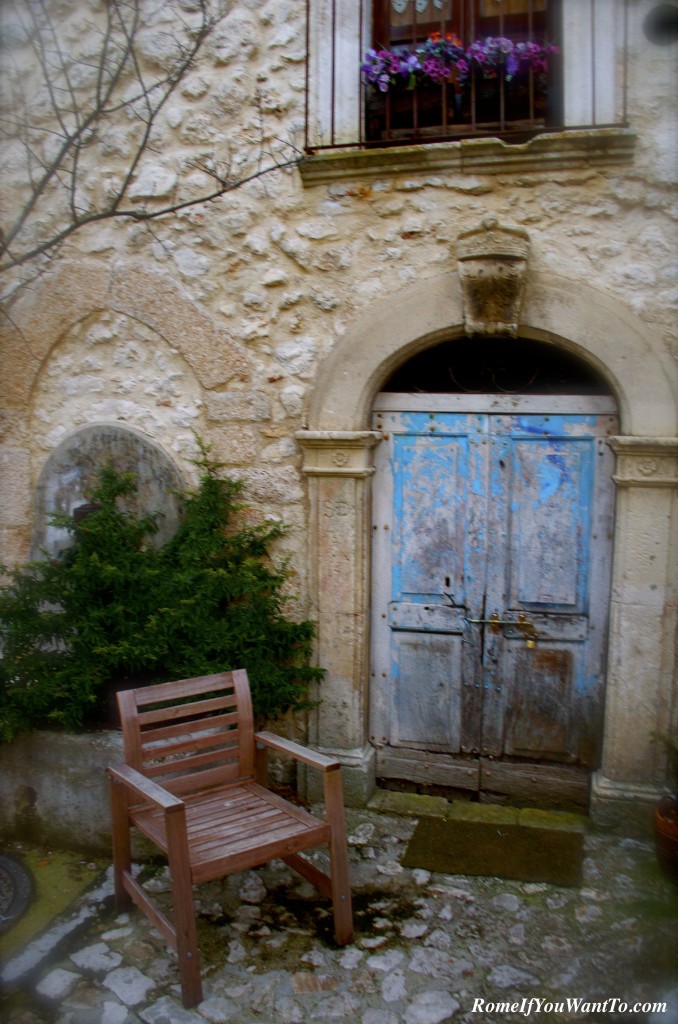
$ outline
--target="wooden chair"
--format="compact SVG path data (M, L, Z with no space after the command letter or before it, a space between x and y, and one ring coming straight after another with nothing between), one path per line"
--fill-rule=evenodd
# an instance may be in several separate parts
M281 858L332 899L336 942L342 946L352 941L353 929L340 766L337 761L268 732L254 733L251 699L246 671L241 670L124 691L118 694L126 763L109 769L111 795L116 906L121 909L135 902L177 952L184 1007L192 1007L203 999L192 886ZM320 820L266 788L268 748L285 753L323 772L326 820ZM173 920L164 915L134 878L131 869L131 826L135 826L167 855L171 877ZM326 874L298 853L322 844L329 846L330 874Z

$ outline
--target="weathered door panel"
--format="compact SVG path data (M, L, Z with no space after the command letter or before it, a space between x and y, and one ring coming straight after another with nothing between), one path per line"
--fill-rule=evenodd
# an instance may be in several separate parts
M441 633L409 633L394 631L392 639L393 716L390 739L392 745L434 750L455 751L460 750L462 709L460 705L461 695L461 634Z
M612 512L611 455L604 438L617 429L610 414L522 414L503 414L496 398L483 398L482 413L385 411L374 422L386 435L378 452L374 494L373 629L371 737L378 746L425 751L570 764L596 764L601 729ZM512 625L522 613L538 635L535 648L526 644L525 630ZM504 399L504 409L520 406L520 399ZM489 624L493 612L502 625Z
M588 518L590 510L591 446L585 442L575 442L576 447L559 440L515 441L513 448L513 469L510 496L509 598L511 604L532 605L580 611L587 595Z
M395 520L392 538L396 559L392 569L392 599L397 602L411 599L416 602L438 600L441 593L441 571L457 579L463 552L458 543L464 527L455 495L464 490L468 455L466 439L409 435L394 438Z
M482 732L482 753L595 765L597 758L602 717L604 648L608 599L611 453L603 441L614 423L613 417L575 414L555 416L492 416L489 519L491 533L500 540L488 550L487 608L499 611L501 620L515 620L521 612L532 622L538 639L534 648L527 648L522 632L505 626L499 636L486 629L484 659L486 667Z
M507 702L505 752L537 759L548 757L559 760L570 760L572 688L576 671L573 665L573 654L571 650L545 643L530 650L522 646L513 654L511 667L514 674Z
M475 562L485 546L483 513L486 461L480 451L488 417L404 413L387 415L382 425L389 436L377 455L377 470L385 485L375 493L374 524L376 558L373 563L373 629L374 645L371 732L374 742L432 750L461 751L461 735L478 734L480 701L479 666L475 639L468 636L467 609L481 599L484 582L477 575Z

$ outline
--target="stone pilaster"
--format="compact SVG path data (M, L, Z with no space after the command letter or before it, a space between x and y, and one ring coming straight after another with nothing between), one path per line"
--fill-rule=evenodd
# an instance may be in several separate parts
M321 703L312 717L310 740L318 749L337 756L344 766L346 801L355 805L364 804L374 786L374 752L367 740L368 689L369 553L370 479L373 473L370 454L382 435L372 431L299 431L296 437L304 453L303 472L307 475L310 506L309 534L312 602L311 614L318 624L317 657L326 674L319 691Z
M616 824L627 817L628 805L651 805L661 784L661 756L649 739L653 730L667 730L678 714L678 695L675 675L676 595L678 555L676 529L676 503L678 499L678 439L624 436L611 438L609 442L616 455L616 471L613 478L617 486L616 535L610 616L610 635L603 762L593 784L592 805L594 817L603 823Z

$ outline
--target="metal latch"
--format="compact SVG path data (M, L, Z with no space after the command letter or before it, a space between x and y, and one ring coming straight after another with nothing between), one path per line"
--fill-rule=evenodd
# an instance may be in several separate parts
M523 613L519 613L517 620L502 620L498 612L493 612L489 619L474 619L466 618L465 621L470 624L488 624L493 633L498 633L501 626L512 626L521 632L525 638L527 649L535 649L538 637L534 623Z

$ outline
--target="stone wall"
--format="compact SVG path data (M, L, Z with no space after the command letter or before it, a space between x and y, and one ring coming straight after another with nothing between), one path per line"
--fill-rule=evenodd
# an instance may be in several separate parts
M294 431L303 426L317 367L360 313L412 282L454 267L455 238L489 213L529 230L535 267L589 283L624 302L644 320L668 369L678 352L676 324L675 69L673 47L650 46L639 29L646 3L632 6L630 108L638 139L633 161L625 167L534 170L516 177L502 174L500 159L487 174L391 175L386 160L379 176L304 188L296 169L284 170L233 192L212 205L200 206L154 224L152 234L135 224L104 221L73 239L66 254L80 266L51 275L10 304L5 356L8 420L3 427L2 458L15 485L3 489L4 556L11 559L26 553L32 491L47 454L74 428L92 422L129 423L167 446L187 474L192 429L207 433L217 456L249 478L251 497L265 510L282 510L299 527L302 496ZM265 136L299 142L304 100L304 5L250 0L234 8L206 45L205 52L160 116L156 151L145 158L130 190L131 200L150 204L187 197L209 184L190 164L204 160L229 162L246 174L256 153L259 93ZM91 48L100 7L94 0L55 4L70 47ZM131 140L117 137L100 140L92 157L91 198L124 170ZM77 294L57 322L40 325L65 285ZM167 43L163 24L144 46L150 68ZM7 37L17 59L30 64L30 53L18 47L9 11ZM21 168L10 146L2 163L9 184ZM5 202L20 203L19 183ZM91 34L82 34L83 14Z
M67 848L76 848L106 853L110 851L110 806L106 768L123 760L121 733L113 731L105 731L83 735L39 731L18 737L0 748L0 834L5 838L18 837L24 841L39 844L62 844Z
M584 286L627 314L663 384L659 408L651 396L637 399L646 409L620 408L623 433L647 411L665 438L674 435L678 350L676 46L651 46L640 28L652 0L632 0L630 7L629 121L635 148L612 160L596 139L578 156L546 160L540 147L496 147L486 164L459 171L425 165L397 173L394 154L333 176L331 159L316 178L291 167L257 179L210 204L195 206L154 223L152 229L122 220L101 222L74 236L38 281L9 295L2 325L2 420L0 426L0 556L11 563L28 555L36 487L49 454L71 433L93 423L114 423L141 431L166 451L185 480L193 479L194 430L213 445L213 455L247 483L245 494L255 516L282 518L290 527L279 548L290 557L303 609L317 613L317 567L308 519L313 510L297 432L320 426L322 383L347 337L358 337L357 325L373 322L374 344L386 343L380 310L397 311L402 294L444 279L456 289L456 239L490 215L530 233L530 274L559 280L564 304ZM228 165L241 176L255 172L261 126L268 147L285 156L283 143L301 144L304 110L304 5L286 0L244 0L232 9L160 116L157 144L140 165L129 194L132 203L152 205L193 196L210 185L199 164ZM132 141L120 132L94 142L84 199L94 201L124 170ZM102 8L97 0L53 0L66 40L75 49L95 46ZM381 365L384 373L433 336L431 309L409 303L410 341ZM659 722L676 713L669 625L663 635ZM7 205L21 203L20 154L10 145L1 157ZM19 65L30 66L30 54L8 9L4 10L5 36ZM144 37L145 58L151 70L168 37L160 30ZM324 429L348 429L345 423L325 412ZM669 579L665 597L675 617L675 579ZM641 770L646 781L658 768L647 753ZM383 380L354 381L374 395ZM606 365L595 363L616 389L616 380ZM541 336L554 341L562 333L550 326ZM364 673L364 649L351 671ZM351 636L366 644L362 625ZM165 30L171 25L172 5L167 4ZM351 430L369 428L367 416ZM357 586L364 601L365 579ZM190 16L190 2L178 6Z

